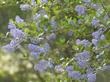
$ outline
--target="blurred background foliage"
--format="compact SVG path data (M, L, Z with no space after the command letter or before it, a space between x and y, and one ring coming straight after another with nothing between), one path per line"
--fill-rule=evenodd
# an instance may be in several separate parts
M1 59L0 66L0 82L32 82L34 79L34 81L37 80L37 77L32 69L33 69L32 66L33 65L29 62L25 60L21 60L19 55L21 54L16 55L14 54L2 54L4 53L0 54L0 61Z
M33 69L32 63L30 61L23 59L22 58L22 54L20 53L16 55L14 54L9 54L1 53L0 56L0 82L39 82L40 79L37 77L40 77L36 75ZM10 18L13 19L15 19L15 16L18 15L23 18L28 19L30 17L31 13L32 12L22 12L19 7L20 4L23 3L27 3L31 0L0 0L0 44L3 44L1 43L5 40L1 39L4 35L5 37L6 32L8 31L7 26ZM107 9L109 12L110 8L109 10L110 7L109 6L110 0L104 0L105 7L109 8ZM72 14L70 14L74 12L70 10L64 10L66 11L65 14L66 14L71 17ZM98 0L94 0L94 2L96 1L100 1ZM99 80L99 82L103 81L101 80ZM70 6L69 4L68 7ZM56 14L58 13L57 11ZM59 82L61 81L56 81ZM67 0L63 0L65 1ZM79 1L81 0L77 0ZM68 3L68 0L67 1ZM69 15L68 14L69 12Z
M0 82L31 82L35 81L33 82L38 82L37 76L36 75L33 70L32 65L27 59L27 61L22 59L20 59L21 54L20 56L20 54L14 55L16 54L10 54L0 53ZM19 7L19 4L24 3L29 1L27 0L0 0L0 44L3 44L4 41L3 36L5 36L6 32L8 31L7 26L10 18L13 19L15 19L15 16L18 15L22 17L23 18L28 18L28 17L30 13L29 11L27 15L27 12L22 12Z

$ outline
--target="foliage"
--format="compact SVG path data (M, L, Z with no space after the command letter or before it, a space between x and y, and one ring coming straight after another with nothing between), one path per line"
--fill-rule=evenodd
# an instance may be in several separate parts
M49 0L30 0L26 1L19 1L19 8L24 12L27 14L30 13L29 17L24 17L20 16L17 14L15 18L16 19L10 19L8 25L9 32L6 37L5 35L7 42L8 40L8 44L4 43L2 43L7 45L2 45L1 49L6 52L16 53L22 53L24 57L23 58L30 62L33 66L34 69L37 74L39 81L44 82L81 82L95 82L96 78L97 70L102 68L105 66L110 64L109 50L110 44L109 45L110 40L109 35L110 34L109 29L110 21L109 6L102 0Z

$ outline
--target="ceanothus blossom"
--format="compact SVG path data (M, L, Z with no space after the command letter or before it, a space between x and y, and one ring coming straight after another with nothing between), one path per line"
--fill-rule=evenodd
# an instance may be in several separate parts
M42 4L43 3L48 3L48 0L40 0Z
M85 7L81 5L77 5L75 8L75 9L78 14L78 15L82 15L85 14L86 8Z
M40 54L43 54L49 52L50 48L49 44L47 43L45 43L43 47L38 46L40 45L30 44L29 43L28 48L31 54L32 55L33 55L35 59L38 59Z
M41 8L38 12L39 14L44 15L46 14L46 10L42 9Z
M81 43L84 47L88 47L86 46L90 45L90 42L87 40L85 39L81 41Z
M100 36L101 41L102 40L105 40L105 35L104 34Z
M25 33L21 30L16 28L14 29L10 29L10 33L13 38L18 39L23 39L25 37Z
M45 13L44 18L49 18L47 14L46 15Z
M15 29L16 27L14 23L13 22L9 22L8 25L8 29Z
M95 19L93 19L91 23L93 26L97 25L99 22L99 20Z
M35 51L38 46L39 45L30 44L29 43L28 48L30 51Z
M84 60L80 60L76 62L78 63L77 64L79 67L84 69L88 67L89 65L88 61Z
M33 59L38 59L40 54L40 52L36 52L34 51L29 53L35 58Z
M82 20L80 19L78 19L78 24L82 24Z
M73 70L73 66L69 65L71 66L68 66L64 69L68 72L74 71Z
M92 39L92 41L93 45L97 46L99 41L96 39Z
M98 40L100 38L101 32L97 31L92 33L93 38Z
M96 74L92 73L89 73L87 74L88 82L95 82L96 80Z
M41 16L42 15L37 13L33 16L33 20L36 20L37 21Z
M101 36L102 35L103 35L104 30L105 29L101 28L100 29L92 33L93 38L99 40Z
M12 40L11 39L10 46L15 47L19 46L20 45L20 41L18 40Z
M16 49L9 44L8 44L4 46L3 45L1 49L4 51L9 52L14 52L15 50Z
M81 79L81 73L78 71L70 71L72 72L68 72L68 77L73 78L78 80Z
M36 52L43 53L45 52L45 49L41 47L37 47L36 50Z
M37 14L33 15L33 19L34 21L38 21L39 19L39 18L43 17L47 19L49 18L47 14L46 15L45 11L41 10L43 11L39 11L39 13L35 13Z
M68 23L72 25L74 24L74 21L73 20L69 20L69 22Z
M100 6L99 4L93 4L92 2L91 7L97 10L101 7Z
M50 47L49 43L45 43L44 46L44 48L45 52L49 52L50 48Z
M47 70L48 66L48 61L46 60L41 60L38 62L39 63L35 65L34 68L35 71L44 72Z
M78 57L82 60L86 60L90 58L90 53L89 52L85 50L86 51L84 51L80 53L79 53L77 57Z
M10 28L10 33L13 38L10 42L10 43L2 47L2 49L8 52L14 52L16 49L24 39L25 37L25 33L21 30L16 28L16 26L11 22L9 22L8 27L9 30Z
M54 28L56 28L57 24L57 23L53 18L50 22L50 25Z
M83 40L77 39L76 42L77 45L84 45L82 46L86 47L90 45L90 42L89 41L85 39Z
M18 16L16 16L15 19L17 23L21 23L25 21L24 20Z
M56 65L55 68L56 72L58 72L59 73L64 71L63 67L61 66L63 65Z
M97 46L99 41L101 40L105 40L105 35L103 33L104 30L101 28L99 30L92 33L93 39L92 38L92 43L96 46Z
M35 52L44 53L45 52L44 48L41 47L37 45L31 44L29 44L28 47L31 52Z
M71 29L68 33L68 36L72 36L73 35L73 31Z
M20 42L15 40L11 40L10 43L4 46L2 46L3 51L10 52L14 52L16 49L20 44Z
M31 6L28 4L21 4L20 7L22 11L27 11L31 9Z
M77 45L80 45L81 44L81 40L79 39L77 39L76 42Z
M90 55L88 51L84 51L82 52L77 54L75 58L77 63L80 68L87 68L88 66L88 62L90 58Z
M51 33L48 37L47 35L47 39L50 41L54 41L56 38L56 34L55 33Z

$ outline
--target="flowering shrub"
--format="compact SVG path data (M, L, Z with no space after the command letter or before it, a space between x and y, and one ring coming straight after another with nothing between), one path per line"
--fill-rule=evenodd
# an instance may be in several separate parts
M49 75L47 76L51 78L50 79L54 78L55 80L54 82L85 82L95 82L96 80L96 74L98 69L110 63L109 50L110 45L109 43L110 39L109 36L110 32L109 31L110 27L109 26L110 22L108 10L101 0L100 1L86 0L36 0L38 1L33 0L28 3L24 3L20 5L20 10L21 8L22 12L27 12L27 11L32 13L32 16L27 20L17 15L14 20L10 19L8 26L10 36L9 36L11 41L7 44L2 46L1 49L6 52L17 52L19 49L22 53L22 50L26 50L26 56L28 60L32 62L33 65L34 63L34 70L42 75L46 75L46 73L50 73L50 77ZM45 76L41 78L45 80L48 82L53 82L47 80L49 79L45 79Z

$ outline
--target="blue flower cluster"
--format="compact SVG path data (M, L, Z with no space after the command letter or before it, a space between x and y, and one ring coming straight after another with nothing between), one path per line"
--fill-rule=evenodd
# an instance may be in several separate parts
M39 63L34 66L35 71L43 72L46 71L49 65L48 66L48 61L44 60L41 60L38 62Z
M88 51L84 51L76 55L76 60L79 67L80 65L80 67L85 69L86 68L90 65L87 64L90 62L88 62L90 58L90 55Z
M15 51L20 45L26 37L25 33L21 30L17 28L16 27L14 23L10 22L9 21L8 28L10 30L10 34L12 37L13 38L10 42L10 43L2 47L2 49L6 51L11 52ZM19 18L19 22L23 22L24 21ZM17 17L17 19L18 19L18 18ZM17 21L18 23L18 20Z
M92 33L93 39L92 38L92 43L96 46L97 46L99 41L102 40L106 39L105 38L105 34L104 36L103 32L101 27L100 29Z
M67 71L68 75L68 77L75 79L79 81L81 81L83 79L87 79L87 82L95 82L96 80L96 74L91 71L87 72L86 74L82 74L78 71L74 71L73 67L72 66L68 66L64 69Z
M32 55L34 55L35 58L38 58L40 54L42 54L48 52L50 49L50 47L48 43L45 43L43 47L37 46L39 45L30 44L29 43L28 48Z
M85 7L81 5L77 5L75 8L75 9L78 14L78 15L82 15L85 14L86 10L86 8Z
M85 39L83 40L77 39L76 42L77 45L84 45L82 46L86 47L90 45L90 42L89 41Z

